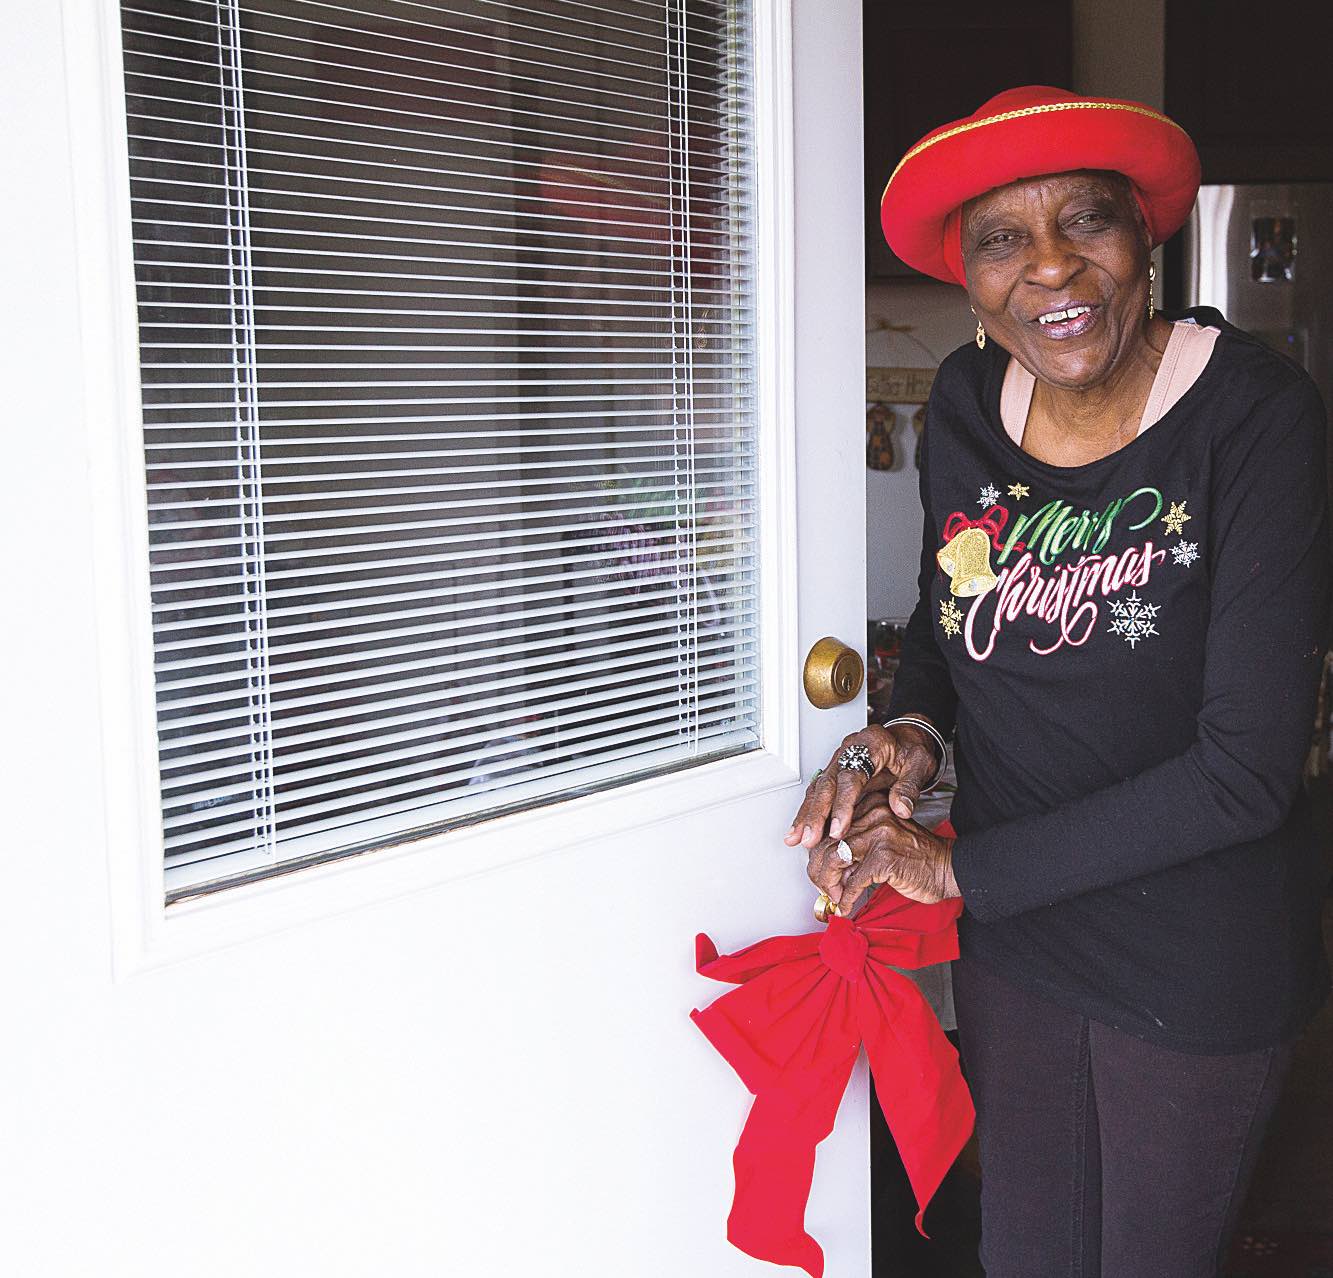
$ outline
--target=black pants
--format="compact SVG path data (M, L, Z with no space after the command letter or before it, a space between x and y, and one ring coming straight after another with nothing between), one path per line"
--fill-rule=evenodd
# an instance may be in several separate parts
M1186 1054L1145 1043L1017 989L974 963L954 964L954 988L964 1066L977 1107L982 1176L982 1259L987 1278L1216 1278L1291 1057L1291 1044L1228 1057Z

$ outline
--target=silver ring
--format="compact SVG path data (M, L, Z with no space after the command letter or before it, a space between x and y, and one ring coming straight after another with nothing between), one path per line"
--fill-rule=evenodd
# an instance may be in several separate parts
M849 865L853 863L854 858L852 850L849 844L844 840L840 840L836 847L836 852L839 860L843 863Z
M855 744L846 748L838 758L839 769L850 769L862 772L867 779L872 778L874 771L874 766L868 748L859 744Z

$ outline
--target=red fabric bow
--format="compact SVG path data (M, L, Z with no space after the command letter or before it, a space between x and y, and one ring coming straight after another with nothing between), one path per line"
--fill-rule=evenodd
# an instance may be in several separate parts
M823 932L770 938L721 958L706 934L696 937L697 970L703 975L739 985L691 1017L756 1097L734 1154L735 1194L727 1228L730 1243L757 1259L798 1266L818 1278L825 1268L822 1249L803 1227L817 1144L829 1134L862 1042L866 1047L876 1091L918 1202L918 1231L928 1202L971 1133L975 1112L955 1052L917 986L893 967L914 968L958 957L955 923L963 905L958 899L928 905L911 902L887 886L878 889L868 906L853 919L835 916Z
M1000 539L1009 516L1008 508L996 505L987 509L980 518L974 520L968 517L965 512L955 511L947 518L942 531L943 540L947 544L959 532L968 528L980 528L988 533L996 551L1004 549ZM1023 543L1017 543L1014 549L1020 552L1023 548Z

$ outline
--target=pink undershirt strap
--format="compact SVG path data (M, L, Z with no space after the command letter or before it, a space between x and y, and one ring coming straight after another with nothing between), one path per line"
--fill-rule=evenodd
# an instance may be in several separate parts
M1213 326L1202 326L1186 321L1175 321L1146 403L1137 434L1141 435L1170 409L1199 377L1208 362L1220 330ZM1035 386L1035 378L1012 356L1008 363L1001 392L1000 415L1006 432L1016 445L1021 447Z

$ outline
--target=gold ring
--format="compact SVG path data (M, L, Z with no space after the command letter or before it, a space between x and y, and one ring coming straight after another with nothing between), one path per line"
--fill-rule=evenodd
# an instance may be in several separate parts
M814 905L814 915L817 921L825 925L831 916L837 914L837 907L827 893L821 891Z

